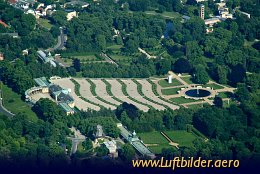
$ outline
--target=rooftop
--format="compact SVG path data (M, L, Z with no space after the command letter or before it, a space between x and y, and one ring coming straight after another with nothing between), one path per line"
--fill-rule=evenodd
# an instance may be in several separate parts
M67 112L74 112L74 110L65 103L59 103L59 104L64 111Z
M41 77L39 78L35 78L34 80L39 86L44 87L48 87L50 84L45 77Z
M4 26L4 27L8 27L8 25L4 22L1 20L0 19L0 24Z
M69 102L73 102L75 100L68 94L64 94L62 91L58 96L58 100L63 102L67 102L65 103Z
M60 86L56 85L50 85L49 88L50 92L54 93L55 92L62 91L62 88Z
M6 35L10 36L14 38L15 37L19 37L18 33L1 33L1 35Z

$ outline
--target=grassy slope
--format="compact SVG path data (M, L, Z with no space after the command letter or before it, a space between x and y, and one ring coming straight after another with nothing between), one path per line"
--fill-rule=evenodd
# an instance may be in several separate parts
M32 111L30 106L24 102L21 98L21 95L18 94L12 91L11 88L7 87L6 85L2 85L3 95L3 104L5 108L15 114L22 113L28 116L28 118L32 121L36 122L37 120L38 119L36 114Z

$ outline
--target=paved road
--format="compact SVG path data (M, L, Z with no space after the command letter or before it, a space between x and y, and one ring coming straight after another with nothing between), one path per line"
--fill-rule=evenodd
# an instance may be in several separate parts
M2 113L7 116L9 117L13 117L14 115L14 114L7 110L2 104L1 89L0 92L0 113Z
M53 48L49 48L46 50L44 51L48 52L51 52L57 50L63 49L66 41L66 34L65 36L62 26L60 29L60 35L58 37L58 42Z

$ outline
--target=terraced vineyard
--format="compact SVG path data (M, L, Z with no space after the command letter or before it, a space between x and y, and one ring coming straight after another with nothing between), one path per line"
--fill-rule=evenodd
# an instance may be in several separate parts
M86 110L98 110L102 107L113 110L117 108L116 107L124 102L135 105L136 107L145 112L152 108L159 110L165 110L166 108L175 110L180 107L176 105L170 101L163 98L156 93L154 93L154 87L149 81L149 79L131 80L133 79L94 79L74 78L76 79L62 78L64 79L52 80L51 82L59 85L64 88L68 88L71 89L71 95L75 100L75 104L78 109Z

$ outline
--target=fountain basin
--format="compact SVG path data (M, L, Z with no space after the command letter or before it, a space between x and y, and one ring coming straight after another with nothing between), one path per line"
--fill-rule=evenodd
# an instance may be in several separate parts
M186 91L185 90L185 95L186 95L193 98L200 98L207 97L211 95L211 92L209 90L203 89L190 89Z

